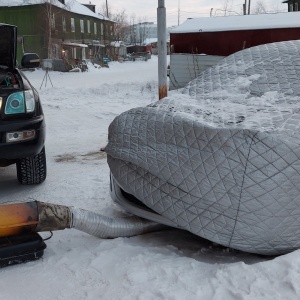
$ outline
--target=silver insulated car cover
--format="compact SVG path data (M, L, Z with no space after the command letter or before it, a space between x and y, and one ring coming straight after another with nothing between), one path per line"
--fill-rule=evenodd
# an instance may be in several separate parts
M191 82L180 92L175 92L169 97L145 107L132 109L115 118L109 128L109 142L106 148L110 170L114 178L123 190L134 196L151 209L171 221L174 225L211 241L239 250L260 254L275 255L289 252L300 247L300 41L289 41L263 45L243 50L226 58Z

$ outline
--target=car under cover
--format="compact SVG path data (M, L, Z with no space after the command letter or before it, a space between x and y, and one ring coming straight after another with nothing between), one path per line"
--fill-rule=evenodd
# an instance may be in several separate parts
M267 255L276 255L290 252L300 247L300 40L261 45L240 51L224 59L191 82L181 91L146 107L134 108L116 117L109 127L109 142L105 149L111 173L119 186L176 227L184 229L204 238L228 247L248 252Z

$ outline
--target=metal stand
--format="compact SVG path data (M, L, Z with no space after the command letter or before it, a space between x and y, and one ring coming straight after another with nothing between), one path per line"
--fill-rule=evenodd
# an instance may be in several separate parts
M42 86L44 81L45 81L45 86L46 88L48 77L50 82L51 82L52 88L53 86L49 73L49 69L47 67L46 70L45 75L41 84L40 88L40 90Z

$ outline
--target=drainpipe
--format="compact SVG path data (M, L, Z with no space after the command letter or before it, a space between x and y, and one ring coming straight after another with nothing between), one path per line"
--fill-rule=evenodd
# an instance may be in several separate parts
M157 16L157 20L158 28L157 26L158 44L158 74L159 96L159 100L165 97L167 97L167 89L168 91L167 84L167 50L166 27L166 14L165 1L163 0L158 0Z

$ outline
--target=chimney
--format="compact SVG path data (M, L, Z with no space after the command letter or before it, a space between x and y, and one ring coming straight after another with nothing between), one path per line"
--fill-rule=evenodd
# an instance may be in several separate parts
M95 13L96 11L95 12L95 7L96 5L91 4L91 2L88 3L90 4L81 4L83 5L90 9L91 11Z

